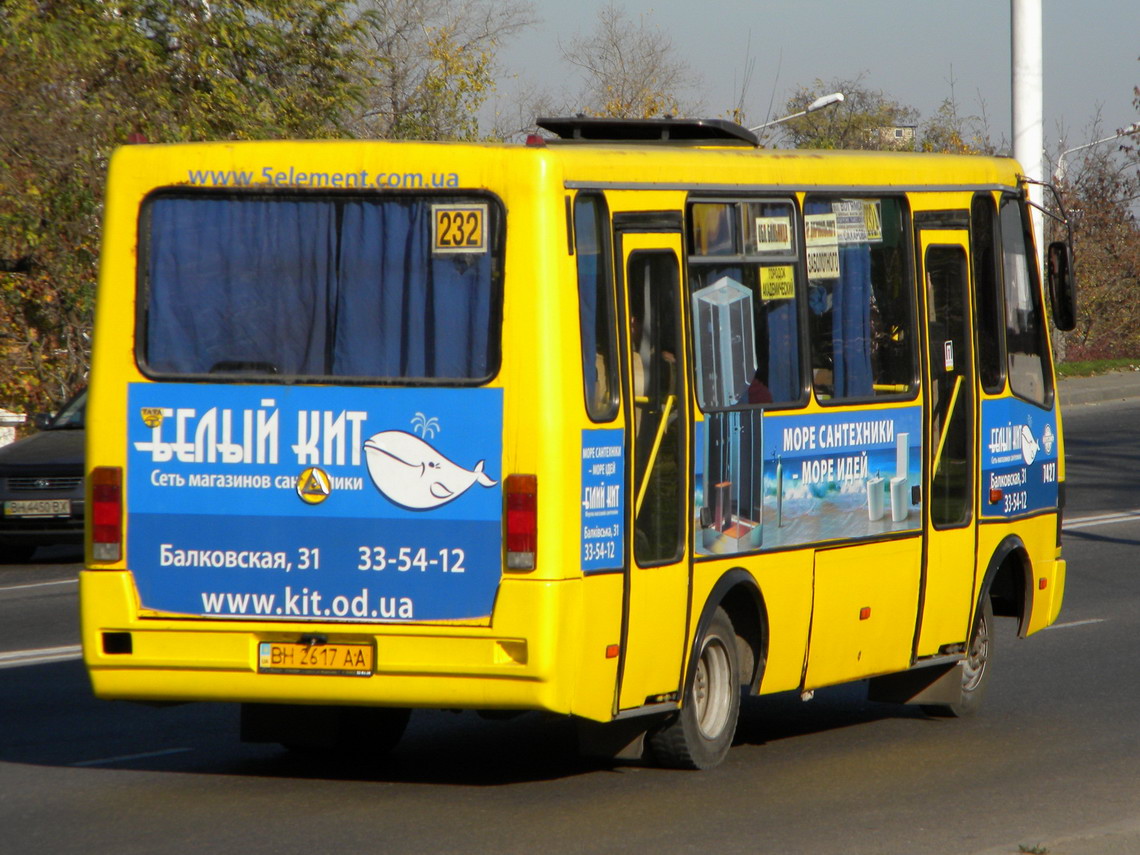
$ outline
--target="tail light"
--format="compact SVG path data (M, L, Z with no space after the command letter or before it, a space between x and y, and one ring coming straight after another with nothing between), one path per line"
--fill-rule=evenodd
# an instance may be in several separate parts
M92 556L95 561L104 562L119 561L122 557L122 519L123 515L122 490L122 470L118 467L96 467L92 472L92 501L91 506Z
M533 475L507 475L504 486L506 510L506 563L509 570L533 570L536 565L537 533L537 477Z

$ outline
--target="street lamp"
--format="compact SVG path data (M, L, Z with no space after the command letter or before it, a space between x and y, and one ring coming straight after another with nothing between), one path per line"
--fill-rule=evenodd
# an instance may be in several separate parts
M793 119L798 118L841 102L844 100L844 94L840 92L835 92L817 98L803 110L780 118L769 121L749 129L753 133L768 127Z
M1118 131L1114 134L1094 141L1065 150L1059 155L1054 174L1054 180L1058 182L1064 180L1065 166L1065 157L1071 153L1124 137L1140 133L1140 121Z

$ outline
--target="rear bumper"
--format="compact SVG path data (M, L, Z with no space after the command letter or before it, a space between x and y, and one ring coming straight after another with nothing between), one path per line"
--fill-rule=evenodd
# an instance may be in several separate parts
M51 545L59 543L75 544L84 542L84 530L83 504L73 502L72 516L67 518L0 518L0 543L10 543L22 545Z
M504 580L500 587L493 626L266 622L140 617L131 576L125 571L89 571L80 574L82 636L85 660L97 697L150 701L221 701L540 710L568 713L572 668L557 668L554 653L557 639L569 624L564 586L576 583ZM257 671L259 642L292 640L318 633L332 642L369 642L376 645L376 669L371 676L268 674Z

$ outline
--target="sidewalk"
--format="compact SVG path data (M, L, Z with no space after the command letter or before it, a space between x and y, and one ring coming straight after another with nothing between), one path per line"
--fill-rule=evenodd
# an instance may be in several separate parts
M1122 400L1140 397L1140 371L1129 371L1111 373L1089 377L1062 378L1058 382L1059 395L1062 407L1083 404Z
M1129 855L1140 852L1140 818L1088 829L1072 835L1047 838L1043 840L1031 839L975 852L970 855L1019 855L1026 852L1045 853L1049 855Z

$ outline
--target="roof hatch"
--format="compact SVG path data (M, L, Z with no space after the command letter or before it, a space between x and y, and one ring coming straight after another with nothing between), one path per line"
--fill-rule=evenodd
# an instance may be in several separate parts
M758 146L759 140L752 132L737 124L723 119L697 119L675 118L629 119L577 116L560 118L538 118L535 123L538 127L556 134L561 141L613 142L658 142L715 145Z

